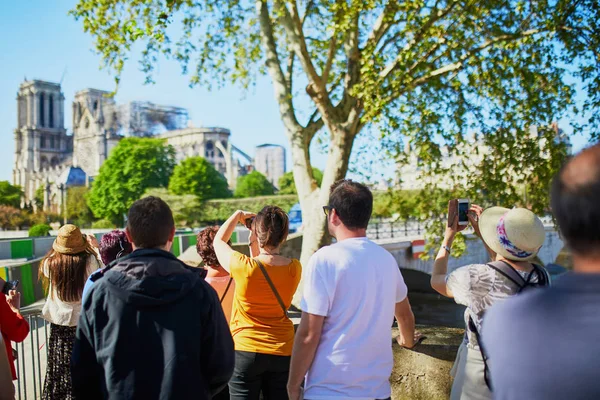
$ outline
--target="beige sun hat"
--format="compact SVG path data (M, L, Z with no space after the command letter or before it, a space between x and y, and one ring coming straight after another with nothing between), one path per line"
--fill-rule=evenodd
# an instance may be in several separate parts
M493 251L509 260L520 261L526 261L534 258L544 243L545 239L545 230L542 222L532 211L522 208L515 208L511 209L500 207L492 207L484 210L479 219L479 226L482 238L485 242Z
M53 248L57 253L66 254L76 254L84 252L89 249L90 246L85 237L77 226L71 224L67 224L59 228L58 235L53 244Z

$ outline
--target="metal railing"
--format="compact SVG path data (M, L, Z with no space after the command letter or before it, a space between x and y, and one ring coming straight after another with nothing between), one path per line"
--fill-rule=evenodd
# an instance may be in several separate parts
M23 400L39 399L42 397L48 351L49 327L50 323L44 320L41 316L39 309L28 312L24 311L23 316L29 324L30 328L30 332L27 338L22 342L16 344L16 349L17 355L15 365L18 379L14 382L16 391L16 399Z
M384 239L402 238L403 237L418 236L424 233L424 226L419 220L405 220L397 221L387 220L389 221L382 220L369 223L367 231L367 236L375 240Z

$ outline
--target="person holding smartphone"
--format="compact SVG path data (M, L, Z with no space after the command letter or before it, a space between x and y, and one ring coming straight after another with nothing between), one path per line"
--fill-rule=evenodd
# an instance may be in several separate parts
M233 214L221 227L214 237L213 247L220 265L231 274L236 284L230 326L235 345L235 366L233 375L229 383L230 399L235 400L258 400L261 392L265 400L286 400L288 396L286 388L294 339L294 326L287 314L302 274L302 266L298 260L285 257L281 253L281 247L289 234L289 222L287 214L280 208L275 206L266 206L257 214L239 211ZM251 230L250 241L250 257L233 250L228 242L238 222L244 225Z
M431 280L431 284L434 290L447 297L454 298L457 303L466 306L465 315L466 332L451 373L454 379L451 394L451 400L492 399L488 368L483 349L480 345L480 332L484 314L492 305L518 293L527 286L545 286L549 284L549 276L543 268L532 263L545 240L545 231L541 220L532 212L523 208L512 208L492 207L484 210L478 205L468 206L468 215L461 211L461 201L456 199L449 202L448 211L448 221L441 247L435 260ZM467 227L465 216L472 226L476 235L481 238L491 259L490 263L472 264L461 267L448 274L448 265L452 244L456 234Z
M28 336L30 328L27 322L20 313L20 294L16 289L16 283L12 282L7 282L0 278L0 330L4 344L13 380L17 379L11 342L22 342Z

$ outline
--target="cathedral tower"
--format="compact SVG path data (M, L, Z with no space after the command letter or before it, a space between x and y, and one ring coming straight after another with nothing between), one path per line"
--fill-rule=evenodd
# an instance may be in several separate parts
M71 143L64 127L64 96L61 90L60 84L37 80L23 82L20 86L17 96L17 127L14 132L15 136L15 161L13 173L13 180L14 184L21 186L25 194L25 201L29 203L34 197L35 191L42 183L38 172L58 167L71 152Z
M118 123L117 109L113 98L109 96L110 92L94 89L86 89L76 93L73 105L73 129L74 143L73 166L82 168L88 177L95 177L99 172L100 167L106 159L110 151L118 142L120 137L117 135Z

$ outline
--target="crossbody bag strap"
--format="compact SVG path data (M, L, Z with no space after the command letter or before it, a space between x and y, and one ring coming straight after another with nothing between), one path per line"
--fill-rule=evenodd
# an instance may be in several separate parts
M535 264L533 264L534 269L536 272L538 276L538 281L541 286L550 286L551 284L551 279L550 274L549 274L547 269L542 266Z
M278 292L268 274L264 266L260 260L254 259L258 265L271 289L284 313L284 317L288 317L287 309L286 308Z
M522 288L526 285L527 281L509 264L503 261L497 261L485 264L498 272L503 275L514 283L520 288Z
M492 385L491 385L487 354L484 349L481 337L475 323L471 316L469 316L469 320L468 327L470 331L474 334L477 340L482 358L484 365L484 380L489 390L492 391Z
M220 300L221 305L223 301L224 300L233 280L233 279L231 276L230 278L227 285L225 290Z

